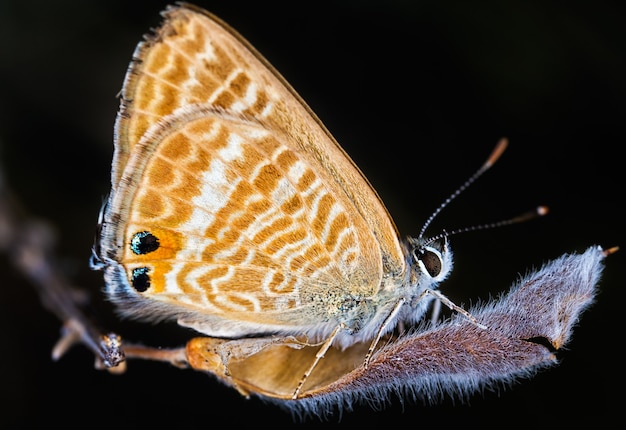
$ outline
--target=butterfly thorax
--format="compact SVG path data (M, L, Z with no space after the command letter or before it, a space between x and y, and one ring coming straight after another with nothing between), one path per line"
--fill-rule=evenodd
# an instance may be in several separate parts
M317 316L326 313L330 319L336 321L327 327L333 328L337 324L341 324L347 329L338 335L334 345L341 347L348 347L354 344L370 340L375 337L382 327L382 334L392 331L401 323L405 328L422 320L436 296L428 293L433 290L448 276L452 268L452 254L447 241L428 243L422 239L409 238L403 245L406 258L406 271L400 276L384 276L381 282L381 286L377 293L367 297L352 294L326 295L319 299L319 305L324 306L325 312L320 308L316 309ZM329 333L320 333L322 337Z

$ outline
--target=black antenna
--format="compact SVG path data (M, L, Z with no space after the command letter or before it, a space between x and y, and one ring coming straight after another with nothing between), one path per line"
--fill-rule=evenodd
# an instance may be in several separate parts
M497 161L508 146L508 138L501 138L498 142L490 155L483 165L470 177L455 191L432 213L423 226L418 237L422 238L427 228L444 207L445 207L460 194L474 182ZM487 228L487 225L483 226L470 227L466 230L472 230L484 228ZM513 222L512 220L508 221L504 221L497 223L493 223L498 225L503 224L509 224ZM443 235L439 235L436 237L440 237ZM427 241L431 242L432 240Z
M448 237L456 234L473 231L495 228L527 221L537 217L546 215L549 210L547 206L539 206L535 209L509 219L499 221L490 223L471 226L457 229L449 232L445 231L437 235L424 240L424 244L427 245L444 237Z

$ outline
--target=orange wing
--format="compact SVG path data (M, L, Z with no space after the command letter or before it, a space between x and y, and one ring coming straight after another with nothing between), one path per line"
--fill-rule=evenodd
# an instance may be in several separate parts
M375 294L385 282L396 283L406 267L395 227L385 208L367 180L296 93L265 60L236 33L207 12L187 6L169 7L162 27L137 48L124 85L122 104L116 125L116 141L112 175L113 192L104 219L101 247L112 263L106 282L131 285L147 300L135 299L126 312L142 316L165 311L212 327L207 334L228 335L251 333L247 321L263 322L269 329L283 326L289 321L304 325L319 323L319 310L307 311L312 306L331 308L339 304L317 303L322 295Z

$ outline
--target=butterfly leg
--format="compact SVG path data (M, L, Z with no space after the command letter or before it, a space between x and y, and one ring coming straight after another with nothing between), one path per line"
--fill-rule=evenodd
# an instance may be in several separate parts
M454 303L443 294L436 290L426 289L415 299L417 303L422 300L426 295L433 295L437 300L436 304L443 303L452 310L461 314L481 329L486 329L487 327L476 320L476 318L467 311ZM396 304L392 310L382 323L366 354L363 365L367 368L372 355L378 343L389 324L393 321L403 305L405 304L405 300L401 298ZM435 309L432 318L432 322L434 323L439 313L439 309Z
M439 319L439 318L441 311L441 301L439 300L435 300L432 307L431 318L431 325L435 325Z
M345 325L340 323L334 330L331 334L322 345L316 354L315 358L313 362L309 368L305 372L292 396L292 399L297 399L300 392L303 386L307 379L311 374L319 362L324 356L330 347L337 336L341 331L345 329Z
M400 310L405 303L405 301L402 297L396 304L392 310L389 314L385 319L378 330L375 337L371 343L363 363L364 367L367 368L372 355L385 330L392 321L393 321Z
M477 326L482 329L486 329L486 326L478 322L474 316L466 310L459 306L454 303L444 295L440 292L436 290L426 289L420 296L418 300L427 294L434 296L437 300L441 302L445 305L452 310L457 312L461 314Z

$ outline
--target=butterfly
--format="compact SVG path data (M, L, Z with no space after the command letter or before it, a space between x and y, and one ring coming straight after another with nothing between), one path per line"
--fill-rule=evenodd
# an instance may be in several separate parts
M214 338L305 336L309 342L322 342L324 350L333 345L343 349L369 340L372 351L380 338L401 322L411 325L421 319L434 298L445 299L434 289L449 275L453 257L446 240L401 239L385 206L366 178L296 92L257 51L218 18L187 4L168 8L164 25L137 48L123 87L122 102L115 128L115 149L112 172L112 190L101 220L101 236L92 266L104 270L108 296L125 315L145 320L175 319L179 324Z
M302 399L360 366L364 369L383 343L398 327L410 327L424 320L433 303L439 301L461 314L474 331L487 329L476 317L448 300L437 288L451 272L453 261L447 233L425 238L426 223L417 237L402 239L390 215L371 184L313 112L282 76L240 35L214 15L195 6L181 3L166 8L162 25L137 46L123 85L120 108L115 125L115 142L111 176L112 189L99 219L99 232L90 265L104 273L106 295L125 317L154 322L173 320L199 334L187 345L185 362L228 379L244 394L255 392L283 399ZM493 164L507 145L502 140L488 161L468 183Z

